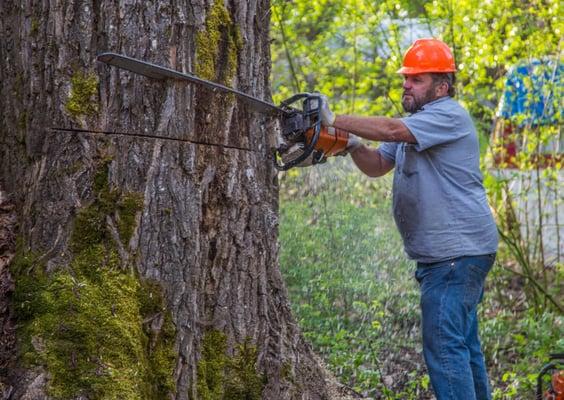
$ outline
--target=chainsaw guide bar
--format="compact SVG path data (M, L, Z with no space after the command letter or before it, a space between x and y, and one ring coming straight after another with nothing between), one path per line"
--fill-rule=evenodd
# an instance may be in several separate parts
M234 94L242 101L248 105L254 110L269 115L285 115L289 112L273 104L259 99L239 91L217 83L202 79L192 74L184 73L165 67L119 54L110 52L106 52L97 56L98 61L141 75L158 80L165 80L170 79L174 80L187 81L194 83L215 91Z
M325 162L329 156L344 155L349 136L348 132L333 128L325 127L321 125L320 106L323 102L320 93L298 93L284 101L278 106L221 84L209 81L190 73L185 73L120 54L107 52L97 55L97 60L106 64L157 80L168 80L181 81L199 85L214 92L232 94L252 110L274 118L278 118L280 122L280 138L283 142L276 148L271 150L275 168L280 171L284 171L294 167L305 167ZM151 135L139 135L116 132L92 131L64 128L56 128L53 130L76 132L86 132L110 135L136 136L149 138L177 140L197 144L223 147L249 151L255 151L247 148Z

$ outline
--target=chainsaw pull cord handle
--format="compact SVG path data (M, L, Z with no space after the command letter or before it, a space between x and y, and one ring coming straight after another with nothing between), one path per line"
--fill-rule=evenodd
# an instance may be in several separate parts
M287 170L297 165L309 157L315 148L320 135L321 129L320 104L321 100L320 95L315 95L308 93L299 93L282 102L281 107L290 107L290 105L301 99L304 99L302 111L305 117L314 117L314 121L312 125L304 129L304 134L309 129L313 129L314 133L310 141L306 146L302 154L295 159L285 164L280 164L276 159L276 150L274 155L275 166L278 170L283 171ZM316 107L312 109L312 102L316 99Z

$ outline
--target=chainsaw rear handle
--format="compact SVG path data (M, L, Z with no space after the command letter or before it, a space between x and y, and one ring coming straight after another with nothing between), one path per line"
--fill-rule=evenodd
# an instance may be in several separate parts
M349 138L349 132L333 127L326 127L322 126L320 131L319 138L315 146L315 150L321 154L323 158L343 154L346 150ZM312 134L312 131L306 131L306 137L308 141Z

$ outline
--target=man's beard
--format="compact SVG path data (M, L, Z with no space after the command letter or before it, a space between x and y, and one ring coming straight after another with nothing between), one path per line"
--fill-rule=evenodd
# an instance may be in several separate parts
M421 98L417 98L410 94L406 96L405 90L402 96L402 105L405 111L409 113L414 113L418 111L426 104L437 99L435 92L435 88L433 84Z

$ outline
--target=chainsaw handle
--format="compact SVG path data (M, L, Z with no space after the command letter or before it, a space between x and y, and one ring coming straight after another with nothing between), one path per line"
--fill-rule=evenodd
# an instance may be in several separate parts
M309 118L313 119L313 123L308 126L302 128L304 136L307 130L313 129L313 134L310 141L307 144L302 154L289 162L284 164L279 163L277 159L280 154L278 150L274 150L274 163L276 168L280 171L284 171L296 166L308 158L314 150L320 136L321 128L320 108L321 96L318 94L313 94L305 92L296 94L282 102L280 107L287 109L292 109L291 105L299 100L304 99L301 112L305 121ZM316 107L311 107L314 101L316 102Z
M316 96L311 94L311 93L306 92L302 92L294 95L280 103L280 107L283 108L289 107L294 103L299 100L304 98L308 98L314 96L318 98L320 98L320 96Z

